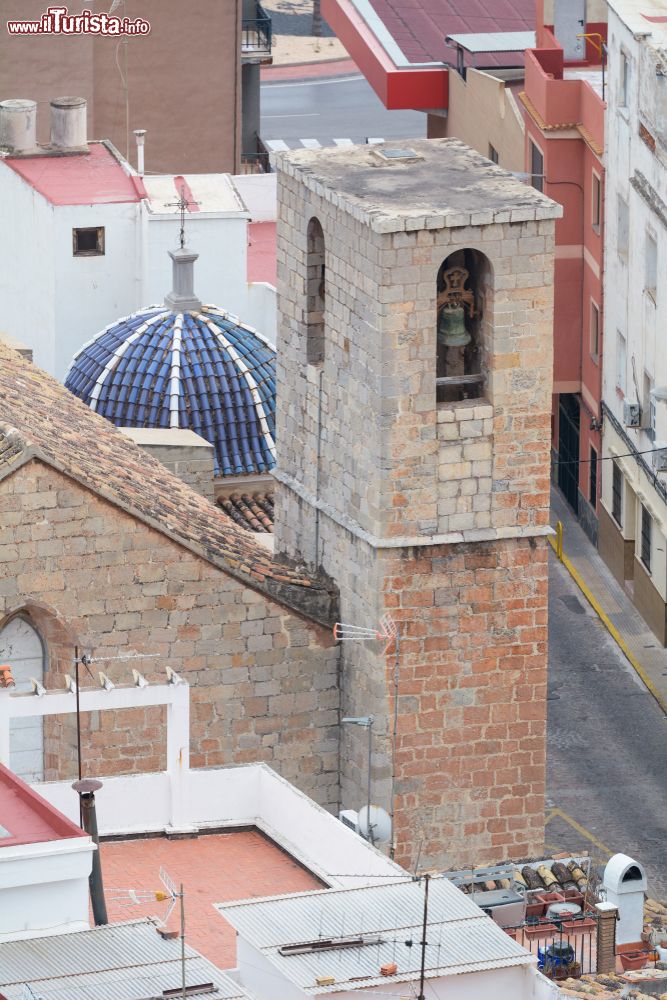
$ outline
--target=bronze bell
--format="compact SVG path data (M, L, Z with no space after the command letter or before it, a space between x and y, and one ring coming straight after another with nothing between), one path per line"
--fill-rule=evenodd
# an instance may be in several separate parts
M455 347L465 347L470 343L471 337L465 327L465 313L462 305L444 305L440 312L437 337L440 344L448 348Z

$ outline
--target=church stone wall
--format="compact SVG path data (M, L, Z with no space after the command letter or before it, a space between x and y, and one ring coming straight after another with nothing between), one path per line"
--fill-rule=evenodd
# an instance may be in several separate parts
M317 493L321 505L373 537L419 538L452 532L503 528L510 522L497 494L508 493L523 498L517 523L527 528L547 524L548 482L534 472L549 458L542 420L552 383L553 218L535 218L489 225L430 228L378 233L353 215L342 197L321 197L287 166L279 175L278 273L280 323L278 361L278 477L312 502ZM493 431L467 451L487 456L474 459L446 462L455 452L455 443L444 444L441 426L461 404L435 404L436 276L445 258L462 248L476 249L488 258L493 273L481 295L487 383L478 404L492 406ZM307 226L313 216L322 223L325 245L325 357L322 366L307 365ZM314 562L311 515L303 524L276 518L277 549ZM492 481L492 500L462 503L452 512L446 502L469 476ZM536 427L516 435L515 414L534 414ZM319 483L316 472L320 390L321 408ZM486 482L474 488L482 494Z
M151 655L145 660L99 664L115 683L130 683L133 665L149 679L164 681L166 664L182 674L191 685L191 761L193 768L263 760L323 805L335 810L338 804L338 651L329 632L303 620L43 464L33 461L0 483L0 626L7 616L23 608L44 637L48 658L45 686L60 687L65 673L73 673L73 644L98 656L143 652ZM154 770L164 764L165 735L160 708L84 716L83 754L87 773L100 775ZM71 719L56 719L46 731L48 779L75 777ZM82 684L98 683L89 678L83 673Z
M552 358L553 247L556 206L510 181L505 210L494 213L489 207L497 192L497 175L489 163L488 206L480 183L470 195L480 203L479 224L450 223L427 208L431 190L419 191L420 212L391 215L383 206L381 190L401 191L402 177L376 185L365 206L346 195L355 185L345 174L342 152L285 154L279 172L279 328L277 390L276 549L322 567L339 585L341 621L373 627L389 611L400 630L397 752L392 760L395 649L381 641L342 644L342 715L373 715L372 800L395 814L396 858L404 864L465 865L540 852L543 840L546 731L547 625L547 543L549 499L549 434ZM481 398L461 403L436 403L436 275L442 261L458 248L474 248L488 257L491 274L482 290L485 387ZM312 215L321 221L326 248L325 357L322 367L306 365L306 229ZM357 809L365 804L368 757L366 730L348 724L341 735L341 805ZM447 148L433 171L433 200L441 206L447 195ZM451 182L459 189L469 155L454 148L460 169ZM362 170L366 152L350 153L350 171Z

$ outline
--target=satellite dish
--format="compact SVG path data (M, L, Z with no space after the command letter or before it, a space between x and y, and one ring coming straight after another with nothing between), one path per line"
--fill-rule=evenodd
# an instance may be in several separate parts
M392 833L392 826L391 819L387 812L379 806L370 805L370 832L369 829L369 807L366 806L360 809L358 815L358 828L361 835L366 839L377 845L386 844L390 842Z

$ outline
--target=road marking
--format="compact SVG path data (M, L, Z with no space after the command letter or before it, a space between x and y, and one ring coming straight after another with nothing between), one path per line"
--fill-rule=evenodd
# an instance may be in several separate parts
M648 690L663 711L667 716L667 702L663 697L644 669L629 648L619 632L588 587L583 579L566 554L563 552L561 561L602 622ZM556 543L554 537L550 535L548 541L558 556Z
M321 143L316 139L303 138L299 140L304 147L310 149L317 149L321 148Z
M304 113L300 114L293 114L271 115L262 115L262 119L275 118L290 118L313 117L319 117L321 113Z
M333 141L336 146L345 147L349 147L354 145L353 141L348 138L334 138Z
M614 852L603 843L590 831L580 824L572 817L563 810L559 808L554 808L550 813L544 824L555 818L560 818L577 832L589 841L608 857L611 857Z
M265 145L271 152L286 151L290 148L284 141L280 139L274 140L266 140Z
M316 80L305 80L283 84L266 82L261 84L262 87L266 87L272 90L274 89L289 88L308 86L317 86L360 81L365 79L362 74L346 77L333 77Z

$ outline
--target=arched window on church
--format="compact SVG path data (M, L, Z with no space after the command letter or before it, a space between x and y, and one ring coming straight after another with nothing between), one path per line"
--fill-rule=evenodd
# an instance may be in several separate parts
M323 364L325 353L325 336L324 321L325 299L325 245L323 232L319 219L312 217L308 225L307 234L307 289L307 364L318 365Z
M31 691L31 677L42 683L44 678L44 648L41 637L28 619L20 616L11 619L0 631L0 664L10 664L17 691ZM10 767L18 776L29 782L44 780L44 741L43 720L42 716L32 716L11 721L10 728Z
M442 263L437 276L437 350L436 397L438 402L454 402L482 397L484 393L485 373L485 348L483 334L484 309L490 282L490 263L485 255L475 249L462 249L453 253Z

